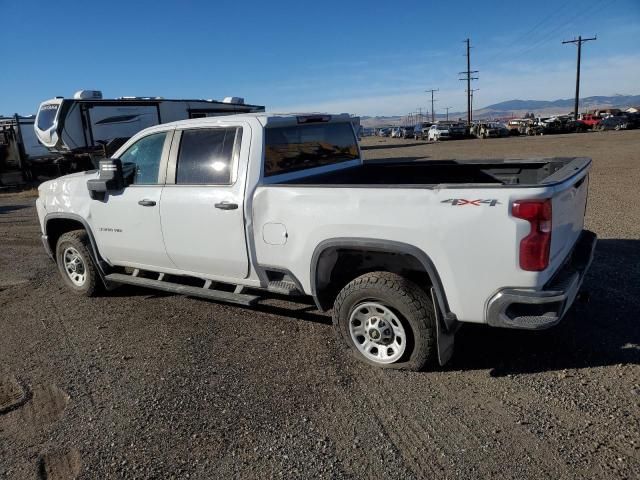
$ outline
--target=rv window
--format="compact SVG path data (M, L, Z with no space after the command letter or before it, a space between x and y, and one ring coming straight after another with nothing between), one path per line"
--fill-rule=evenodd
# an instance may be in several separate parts
M43 105L40 109L38 116L38 120L37 125L39 130L44 131L48 130L53 124L58 110L59 106L58 104L50 104L48 105Z
M157 184L159 171L166 132L162 132L146 136L134 143L120 158L123 164L128 163L132 163L136 165L135 171L134 184Z
M176 184L230 184L233 152L236 136L239 129L235 128L213 128L211 129L204 129L184 130L182 134L177 165Z

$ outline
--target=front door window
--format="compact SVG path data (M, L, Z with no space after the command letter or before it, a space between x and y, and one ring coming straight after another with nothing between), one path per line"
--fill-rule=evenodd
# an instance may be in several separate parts
M158 183L160 165L162 157L163 148L166 136L166 132L162 132L146 136L134 143L124 154L120 156L123 166L127 163L131 163L135 165L135 173L132 184L153 185Z

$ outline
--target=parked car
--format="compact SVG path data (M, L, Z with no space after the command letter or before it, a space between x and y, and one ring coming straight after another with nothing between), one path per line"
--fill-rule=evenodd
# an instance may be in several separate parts
M389 135L393 138L403 138L403 129L400 127L396 127L391 130L391 135Z
M422 122L414 125L414 140L426 140L428 136L428 129L434 124L431 122Z
M488 138L507 137L511 135L509 130L503 124L495 122L479 122L474 124L473 125L471 131L475 137L484 139Z
M448 139L452 138L451 137L449 129L449 126L445 125L435 124L429 128L427 138L430 141L438 141Z
M522 135L533 136L542 134L544 127L540 123L533 119L526 119L522 120L518 128L518 132Z
M414 138L415 130L414 132L414 127L403 127L402 132L402 138L406 138L404 139L410 138Z
M541 134L557 134L568 133L585 132L590 128L585 123L580 120L574 120L573 115L561 115L548 118L538 119L538 123L542 128Z
M636 112L628 112L630 113L625 113L625 114L629 121L629 128L640 128L640 113Z
M602 119L597 128L602 131L607 130L624 130L633 128L633 124L629 120L629 118L625 115L618 116L612 116Z
M510 133L510 135L516 136L521 134L521 126L525 124L530 120L527 119L512 119L507 122L507 127Z
M311 296L320 311L332 310L334 326L343 347L373 366L418 370L435 360L444 365L451 355L456 330L464 322L536 331L559 323L575 299L593 255L596 237L583 229L591 160L586 158L402 162L397 160L364 162L348 115L250 113L238 115L192 119L154 126L137 133L95 171L70 175L40 185L36 206L45 250L55 260L64 285L74 294L88 296L126 284L249 306L259 303L271 293ZM287 348L295 350L297 333L287 336Z
M571 119L564 123L564 127L567 133L582 133L587 131L591 129L588 125L581 120L575 120Z
M468 132L465 124L459 122L453 121L438 121L437 124L444 127L448 130L450 138L463 138L467 136Z
M597 116L593 114L583 114L581 117L581 121L582 121L584 125L591 129L596 129L596 127L600 124L601 120L602 120L600 116Z
M391 129L389 128L382 128L378 130L378 136L385 137L389 137L391 134Z

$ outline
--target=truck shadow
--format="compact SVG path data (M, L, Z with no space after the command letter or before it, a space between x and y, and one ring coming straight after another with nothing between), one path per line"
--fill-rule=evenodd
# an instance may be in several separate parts
M4 214L23 209L28 208L31 206L29 205L7 205L3 206L0 206L0 214Z
M455 353L448 369L459 370L490 369L490 375L497 377L514 374L586 368L620 364L640 364L640 324L638 317L640 310L640 240L606 239L598 241L594 261L581 289L589 294L589 302L577 302L558 326L545 331L530 332L469 325L461 328L456 337Z

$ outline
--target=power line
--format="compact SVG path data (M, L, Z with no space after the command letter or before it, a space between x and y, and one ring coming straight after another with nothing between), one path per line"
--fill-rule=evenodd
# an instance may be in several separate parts
M524 33L516 38L509 43L514 44L518 44L529 37L546 23L547 23L555 17L567 7L571 6L569 3L565 3L559 8L553 12L549 15L545 17ZM480 62L485 65L491 62L499 57L503 54L504 49L500 48L498 52L493 55L488 59ZM545 30L549 25L545 25L541 30ZM567 23L563 21L562 24Z
M446 119L448 122L449 118L449 110L453 107L444 107L446 111Z
M474 77L473 75L480 72L476 70L474 71L471 70L470 61L470 51L471 47L469 38L465 39L466 45L467 70L459 73L460 75L464 75L464 77L459 79L467 82L467 121L469 125L471 125L472 119L472 114L471 95L472 97L471 82L472 80L476 80L480 77Z
M425 90L425 92L430 92L431 94L431 112L432 122L435 122L435 118L434 101L434 92L436 92L440 90L438 89L432 89L428 90Z
M571 40L563 41L562 44L572 43L577 45L577 57L576 80L575 100L574 107L574 120L578 120L579 99L580 77L581 54L581 50L582 44L589 41L593 41L597 40L597 37L586 38L584 39L580 36L577 37L579 38Z
M503 61L522 57L533 51L538 49L556 40L555 34L568 27L574 25L580 20L588 16L593 15L612 4L615 0L609 0L609 2L599 2L591 5L578 13L571 12L571 17L554 26L552 25L550 30L544 31L547 27L540 32L541 37L530 42L522 48L518 48L513 52L502 57ZM499 56L498 55L491 60Z

